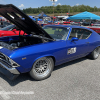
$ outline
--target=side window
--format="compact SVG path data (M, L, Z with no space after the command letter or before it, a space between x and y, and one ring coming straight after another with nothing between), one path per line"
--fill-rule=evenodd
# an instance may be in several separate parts
M77 28L73 28L69 37L69 41L70 39L71 41L72 37L77 37L79 39L86 39L90 36L92 32L88 30L84 29Z
M84 31L83 29L84 33L82 37L82 39L86 39L90 37L89 36L93 33L91 31L84 29Z
M69 41L70 40L74 37L76 37L80 39L81 39L83 32L83 30L78 28L73 28L69 37Z

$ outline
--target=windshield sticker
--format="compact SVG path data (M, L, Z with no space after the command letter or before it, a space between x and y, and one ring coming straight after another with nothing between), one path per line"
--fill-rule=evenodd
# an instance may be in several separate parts
M72 48L69 48L67 53L68 55L71 54L76 53L76 47Z

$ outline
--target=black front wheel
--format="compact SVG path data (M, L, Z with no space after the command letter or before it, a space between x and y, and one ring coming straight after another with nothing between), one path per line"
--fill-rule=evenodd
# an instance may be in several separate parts
M33 65L33 66L30 72L30 76L34 79L37 80L41 80L45 79L50 76L52 71L53 71L54 66L54 62L52 58L50 57L44 57L42 58L41 58L36 61L35 62Z

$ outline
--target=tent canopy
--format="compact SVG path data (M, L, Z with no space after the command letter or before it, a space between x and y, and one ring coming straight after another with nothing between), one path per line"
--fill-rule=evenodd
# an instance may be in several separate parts
M37 21L44 21L42 19L38 18Z
M47 15L43 12L39 14L38 17L50 17Z
M36 21L36 19L31 16L29 16L32 20Z
M34 16L29 16L32 20L37 21L35 20L40 21L42 21L42 19L36 18L38 19L34 18L32 17Z
M100 19L100 16L94 14L86 11L75 15L68 18L66 19L94 19L92 20L96 19Z

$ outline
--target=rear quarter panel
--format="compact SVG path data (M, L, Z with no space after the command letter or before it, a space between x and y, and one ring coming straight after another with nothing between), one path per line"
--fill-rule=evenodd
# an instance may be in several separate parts
M89 45L89 52L92 52L96 47L100 46L100 35L94 31L92 29L92 34L91 35L88 39Z

